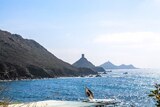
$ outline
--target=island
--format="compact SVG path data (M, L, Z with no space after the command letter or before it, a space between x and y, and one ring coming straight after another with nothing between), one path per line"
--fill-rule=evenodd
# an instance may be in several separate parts
M127 65L123 64L119 65L115 65L109 61L107 62L103 63L105 64L99 65L105 69L138 69L135 67L131 64Z
M84 54L82 54L81 58L79 60L72 64L74 66L78 68L88 68L96 72L104 72L105 71L103 67L93 65L90 61L87 60L87 57L86 59Z

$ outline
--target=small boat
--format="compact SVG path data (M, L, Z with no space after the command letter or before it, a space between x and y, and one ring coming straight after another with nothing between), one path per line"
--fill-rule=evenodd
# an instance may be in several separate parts
M128 74L128 72L124 72L123 74Z

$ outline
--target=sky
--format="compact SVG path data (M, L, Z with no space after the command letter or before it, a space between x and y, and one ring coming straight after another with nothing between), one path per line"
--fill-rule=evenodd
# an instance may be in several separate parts
M39 43L56 56L60 59L71 64L78 60L81 56L82 53L86 55L84 56L95 65L97 66L109 61L117 65L124 64L132 64L140 68L160 68L160 0L0 0L0 29L3 30L10 31L8 32L19 34L25 38L33 39Z

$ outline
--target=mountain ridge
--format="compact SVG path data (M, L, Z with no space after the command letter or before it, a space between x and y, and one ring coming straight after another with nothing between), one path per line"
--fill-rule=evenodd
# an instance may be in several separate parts
M95 74L97 73L93 71L88 69L78 69L70 64L65 62L58 58L34 40L29 39L25 39L21 36L17 34L11 34L10 32L6 31L0 30L0 70L1 76L0 74L0 79L12 79L31 78L48 78L64 76L76 76L81 75Z

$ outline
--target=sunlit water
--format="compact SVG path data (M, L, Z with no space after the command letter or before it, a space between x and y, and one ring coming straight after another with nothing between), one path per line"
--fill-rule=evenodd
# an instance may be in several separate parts
M7 91L3 94L6 98L10 98L12 101L19 102L42 101L40 100L58 100L81 101L86 99L86 97L84 91L84 87L87 86L93 91L95 98L114 98L121 101L120 105L127 106L127 107L131 105L137 107L155 107L154 103L155 103L152 99L148 97L150 90L154 89L154 84L156 83L160 83L160 70L152 69L135 69L133 70L111 70L113 71L106 74L102 74L102 77L80 78L61 78L53 79L31 80L14 81L8 82L0 82L1 85L5 85L6 88L7 86ZM124 72L128 72L128 74L123 74Z

